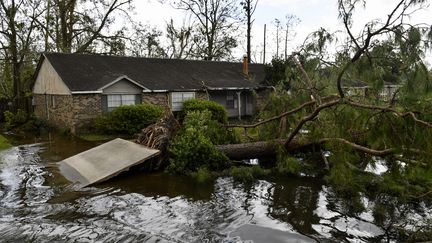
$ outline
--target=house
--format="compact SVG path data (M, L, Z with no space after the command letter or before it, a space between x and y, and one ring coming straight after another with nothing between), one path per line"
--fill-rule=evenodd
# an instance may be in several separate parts
M261 94L269 93L269 87L260 86L259 83L264 80L264 66L260 64L249 64L245 61L241 63L149 58L125 57L79 54L44 53L41 57L35 75L35 83L33 89L33 99L34 111L37 117L44 119L59 127L69 127L73 133L90 126L95 118L104 112L108 112L119 106L146 102L163 106L174 111L181 111L184 100L193 98L204 99L214 101L222 105L227 109L229 117L239 117L248 116L254 113L262 98Z
M353 97L358 97L362 98L369 97L374 94L374 92L372 92L372 88L366 83L362 81L358 80L343 80L342 87L348 96ZM383 101L388 101L392 99L395 94L402 85L398 84L388 83L390 82L384 82L384 84L382 88L378 94L375 93L376 99L377 98L378 98Z

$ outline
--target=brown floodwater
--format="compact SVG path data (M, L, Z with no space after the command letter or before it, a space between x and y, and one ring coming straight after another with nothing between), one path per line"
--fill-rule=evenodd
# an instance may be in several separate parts
M303 178L273 178L246 184L237 182L229 177L222 177L208 183L199 183L192 178L169 175L161 172L155 173L134 172L125 174L97 186L81 189L75 188L59 174L56 162L97 145L96 143L51 134L36 138L32 136L22 137L8 136L16 146L0 152L0 241L5 242L250 242L332 242L337 241L366 242L372 239L378 240L385 236L384 230L375 224L371 211L367 210L355 215L345 214L331 196L331 190L319 179L307 177ZM366 208L372 203L364 198L363 202Z

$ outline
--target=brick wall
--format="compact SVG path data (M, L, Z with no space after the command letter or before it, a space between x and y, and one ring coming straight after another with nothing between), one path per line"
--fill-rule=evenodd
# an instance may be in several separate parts
M198 93L197 91L195 95L196 99L205 100L209 100L209 96L207 92L203 91L199 91Z
M62 128L67 127L71 127L73 124L73 113L71 112L73 109L73 99L71 95L42 95L34 94L34 102L35 108L34 112L37 117L43 119L47 121L51 124Z
M170 106L169 97L169 93L143 93L142 98L142 102L144 103L148 103L161 106L167 108L171 107Z
M59 128L70 128L72 133L76 133L80 131L88 128L92 125L95 118L101 114L101 95L97 94L75 95L48 95L34 94L34 113L39 118L47 121L51 124Z
M87 130L92 127L95 118L102 114L102 103L100 94L87 94L83 95L73 95L73 125L70 130L75 133L82 131Z

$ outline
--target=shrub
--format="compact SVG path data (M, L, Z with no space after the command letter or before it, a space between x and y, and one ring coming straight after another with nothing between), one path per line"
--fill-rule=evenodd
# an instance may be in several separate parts
M211 171L204 167L197 169L197 172L194 172L190 174L193 178L195 178L197 182L202 183L209 182L213 177Z
M195 128L199 129L199 132L203 134L207 138L214 144L227 144L236 142L236 138L234 133L228 130L221 125L218 121L214 120L214 117L210 111L205 110L203 111L192 111L188 112L184 120L183 124L185 129L191 128Z
M7 139L1 135L0 136L0 151L11 147L11 145Z
M235 167L231 169L230 174L234 179L238 181L247 183L255 181L257 179L263 178L263 177L268 175L270 172L269 170L263 169L259 166L254 166L250 167Z
M95 122L95 126L97 131L101 133L109 134L113 134L132 135L138 132L143 128L155 122L162 116L163 112L163 108L155 105L149 104L140 104L134 105L121 106L115 109L111 112L104 114L98 117Z
M183 130L176 136L169 149L171 157L170 164L167 169L170 172L178 174L189 174L196 171L201 168L206 168L209 170L221 170L225 168L229 165L229 161L227 157L218 151L213 145L217 142L222 142L226 140L224 136L219 123L211 119L211 113L208 111L193 111L195 112L190 112L186 115Z
M207 110L211 112L211 119L217 121L221 123L226 123L228 119L226 109L221 105L215 102L211 101L194 99L186 100L183 104L183 110L180 117L184 118L189 112L194 111L203 111Z
M211 141L201 132L196 128L188 128L180 135L176 137L169 150L172 156L167 171L178 174L187 174L196 171L201 167L205 167L211 170L219 170L225 168L228 164L228 158L217 150L216 149Z
M11 129L19 126L27 122L28 118L28 115L24 110L18 109L16 114L15 112L15 114L9 111L5 111L4 113L5 121L5 126L7 129Z
M282 149L284 148L280 148L277 152L277 162L276 169L278 173L283 174L292 174L296 175L300 173L301 167L300 161L297 158L291 157Z

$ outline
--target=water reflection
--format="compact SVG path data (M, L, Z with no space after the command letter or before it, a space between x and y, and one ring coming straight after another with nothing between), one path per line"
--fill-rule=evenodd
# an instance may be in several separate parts
M274 242L352 241L359 242L379 239L385 232L375 224L371 208L374 204L363 198L362 202L367 210L357 213L346 209L341 201L332 194L330 189L317 179L283 178L266 181L262 180L251 184L238 183L227 177L203 184L186 177L172 176L162 173L145 174L141 173L127 174L98 186L79 190L71 188L58 172L55 162L95 145L77 140L53 137L54 142L39 141L35 144L14 147L9 150L0 152L0 238L5 241L70 242L203 242L239 242L243 240Z

